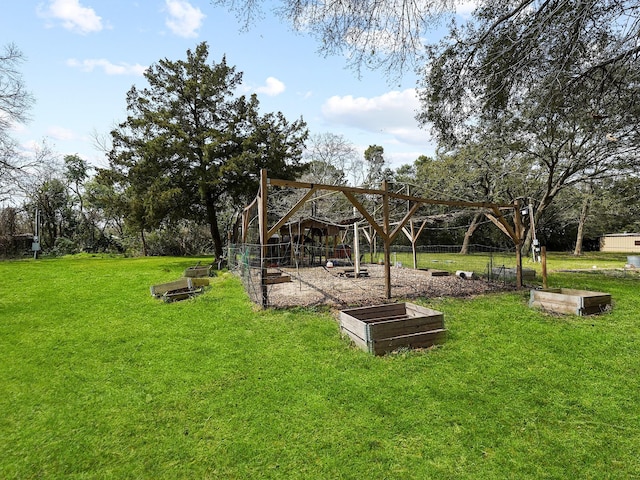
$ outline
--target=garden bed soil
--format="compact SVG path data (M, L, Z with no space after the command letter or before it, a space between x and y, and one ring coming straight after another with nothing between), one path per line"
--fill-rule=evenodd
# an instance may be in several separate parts
M367 271L367 276L352 278L340 274L336 270L323 267L303 268L281 268L282 273L291 276L291 282L268 286L269 306L278 308L282 307L326 305L339 308L374 305L388 302L385 296L384 266L368 264L363 266ZM431 276L428 272L406 268L391 267L391 291L392 299L408 299L420 297L432 298L443 297L463 297L508 290L513 288L503 283L490 282L480 279L472 280L451 276Z

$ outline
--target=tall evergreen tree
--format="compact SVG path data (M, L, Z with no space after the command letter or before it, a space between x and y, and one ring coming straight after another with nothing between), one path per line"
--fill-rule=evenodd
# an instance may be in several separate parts
M243 76L223 58L220 63L208 63L209 50L206 43L200 43L194 51L188 50L186 60L173 61L164 59L151 66L145 74L149 87L140 90L133 86L127 94L128 118L112 131L113 147L110 153L111 178L125 187L129 208L129 220L136 222L141 232L159 226L163 221L187 218L208 222L217 258L223 254L223 243L219 221L221 210L227 204L242 206L257 190L260 169L267 168L272 176L288 179L296 176L300 170L300 159L307 134L306 124L300 119L290 124L281 113L259 114L257 97L234 96Z

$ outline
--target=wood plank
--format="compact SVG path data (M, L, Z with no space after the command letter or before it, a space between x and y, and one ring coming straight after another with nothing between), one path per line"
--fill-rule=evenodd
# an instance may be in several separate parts
M452 274L451 273L445 270L439 270L426 268L424 269L418 269L421 271L426 273L427 275L436 277L445 276L449 276Z
M343 310L342 313L349 315L361 321L369 321L374 320L379 317L383 317L391 315L402 315L406 314L406 307L404 303L399 303L397 304L385 304L367 307L361 307Z
M351 273L355 272L355 267L337 267L336 270L340 273ZM366 268L362 268L361 267L360 272L367 272L367 270Z
M390 338L443 329L444 325L443 315L438 316L424 317L414 317L403 320L387 321L372 323L368 327L369 334L368 338L374 341Z
M601 305L596 305L588 307L584 307L580 309L580 314L583 315L589 315L600 314L605 312L609 310L610 304L599 304Z
M585 297L590 296L597 296L610 295L610 294L603 292L592 291L576 289L562 288L553 290L560 290L556 293L560 293L570 295L581 296Z
M270 285L284 283L291 282L291 277L288 275L282 275L277 277L273 276L269 276L264 279L264 284L266 285Z
M340 324L341 328L345 329L360 337L361 339L365 339L367 334L366 331L366 324L363 322L347 314L340 312Z
M190 298L202 292L202 288L199 289L192 289L184 291L171 291L166 293L162 296L163 300L167 303L183 300Z
M583 307L589 307L609 305L611 304L611 295L599 295L597 296L593 296L583 297Z
M370 194L381 195L388 194L390 197L401 200L405 200L427 204L444 205L451 206L466 207L490 208L495 207L509 209L514 209L514 204L496 204L485 202L452 201L431 199L413 196L381 190L369 188L351 187L347 186L319 184L287 180L275 179L269 178L269 184L273 186L280 186L307 189L315 187L320 190L337 191L345 193L346 192L354 194Z
M533 308L537 308L544 311L555 313L570 314L574 314L579 315L578 308L573 305L567 304L556 304L545 302L535 302L529 305Z
M390 243L392 243L400 232L401 230L411 218L415 213L423 204L416 202L411 208L404 217L397 225L391 233L390 232L389 239Z
M199 278L193 278L191 279L192 287L196 288L200 287L209 286L210 282L209 278L206 278L203 277Z
M189 292L180 292L176 293L167 293L162 296L163 300L167 303L178 301L190 298L190 296L191 296Z
M581 298L577 296L567 295L558 292L563 290L561 289L554 289L549 291L531 290L530 297L529 306L533 308L538 308L545 311L563 314L580 314L581 302Z
M182 289L187 288L193 288L192 279L184 277L174 281L165 283L151 286L150 289L151 295L156 297L161 296L169 291Z
M430 308L415 304L410 303L406 303L405 308L408 314L412 316L428 316L443 315L443 313L439 311L434 310Z
M346 334L358 347L365 351L369 352L370 350L370 345L362 338L355 333L346 328L342 327L341 328L342 332Z
M381 355L403 347L410 348L425 348L445 342L446 336L446 329L440 329L432 331L390 338L373 342L371 350L376 355Z
M185 270L183 276L186 277L206 277L210 276L211 266L204 266L202 267L190 267Z
M344 277L351 278L368 277L369 275L366 269L365 270L361 270L360 272L356 274L355 272L347 272L343 274Z
M376 323L390 321L394 321L405 320L411 318L409 315L405 314L400 314L398 315L392 315L384 317L377 317L373 319L371 323Z
M576 295L569 295L564 293L560 293L539 291L532 291L532 294L535 301L546 302L550 302L562 304L571 304L577 307L581 304L580 296Z
M382 239L386 238L386 234L383 229L368 212L364 206L359 202L353 194L347 191L342 191L345 196L356 208L365 218L374 230L379 234Z

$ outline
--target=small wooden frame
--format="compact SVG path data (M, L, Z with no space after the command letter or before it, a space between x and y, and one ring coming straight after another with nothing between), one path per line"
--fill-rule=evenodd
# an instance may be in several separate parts
M187 299L199 294L203 292L203 287L195 289L188 289L171 291L164 294L161 298L167 303Z
M279 270L269 270L265 273L264 280L264 285L270 285L291 282L291 276Z
M607 293L561 288L556 289L536 290L531 290L530 297L529 306L551 312L563 314L574 314L579 316L597 314L602 313L611 309L611 295Z
M204 287L210 285L210 281L209 278L193 278L191 279L192 287L195 288Z
M358 347L375 355L381 355L402 347L409 348L426 348L443 342L446 337L446 332L443 313L424 307L409 303L397 303L349 309L341 311L339 316L341 330L347 334Z
M362 277L368 277L368 273L367 269L361 268L358 274L356 274L355 267L337 267L336 271L338 275L351 278Z
M422 268L418 270L425 272L427 275L436 277L443 276L450 276L450 272L449 272L445 270L441 270L425 268Z
M208 278L193 278L183 277L175 281L162 284L156 285L150 287L151 295L157 298L161 298L166 302L170 302L187 299L203 292L205 287L210 283Z
M155 297L159 297L163 295L168 292L177 290L188 289L192 289L194 285L192 279L183 277L175 281L157 285L150 286L151 295Z
M211 267L210 265L208 266L200 266L188 267L184 272L184 277L189 277L193 278L200 277L210 277Z
M276 275L269 274L265 276L264 281L265 285L270 285L284 283L291 282L291 276L283 273L280 273Z

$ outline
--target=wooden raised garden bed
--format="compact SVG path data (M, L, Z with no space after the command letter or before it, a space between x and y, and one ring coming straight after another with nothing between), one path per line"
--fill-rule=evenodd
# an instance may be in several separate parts
M597 314L611 310L611 295L607 293L563 288L556 289L536 290L531 290L530 297L529 306L542 309L549 312L565 314L586 315Z
M347 334L360 348L376 355L381 355L402 347L409 348L426 348L443 342L446 337L446 332L443 313L424 307L409 303L398 303L349 309L341 311L339 316L341 330Z
M270 285L284 283L291 282L291 276L280 271L267 271L264 281L265 285Z
M184 277L175 281L162 284L154 285L150 287L151 295L157 298L161 298L166 302L172 302L187 299L203 292L204 288L209 285L209 278L196 278Z
M184 272L184 277L196 278L201 277L209 277L211 272L211 265L207 266L200 266L188 267Z

